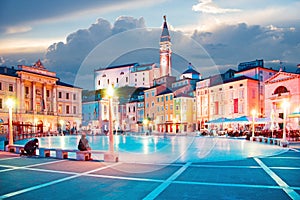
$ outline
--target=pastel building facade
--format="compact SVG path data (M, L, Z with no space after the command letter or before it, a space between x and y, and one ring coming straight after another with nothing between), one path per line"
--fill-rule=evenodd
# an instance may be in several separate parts
M82 112L81 105L81 93L82 89L60 81L55 72L48 71L39 60L32 66L19 65L17 69L14 68L0 67L0 117L2 121L7 122L8 112L5 102L8 98L14 99L15 104L13 110L13 120L14 132L17 134L21 134L31 132L63 131L78 130L81 126L81 116Z
M293 117L293 113L300 113L300 74L290 73L280 71L265 81L265 101L266 117L273 118L274 123L278 122L281 128L283 128L283 120L286 116L287 124L287 129L299 130L300 126L300 117ZM286 108L283 107L286 105ZM285 110L286 109L286 114Z

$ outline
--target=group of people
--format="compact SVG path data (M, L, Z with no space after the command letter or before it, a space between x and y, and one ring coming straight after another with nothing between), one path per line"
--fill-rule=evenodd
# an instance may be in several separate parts
M28 156L32 156L35 155L36 150L39 146L39 142L37 138L34 139L29 141L25 144L24 148L24 152L21 152L20 156L24 155ZM91 148L87 139L86 140L86 135L84 132L81 136L81 140L80 138L78 145L78 150L83 151L91 150Z

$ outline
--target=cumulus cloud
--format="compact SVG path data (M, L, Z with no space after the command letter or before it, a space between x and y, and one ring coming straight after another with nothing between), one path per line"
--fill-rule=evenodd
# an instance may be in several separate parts
M61 42L55 43L48 47L45 57L44 64L50 68L54 71L60 71L61 75L64 77L67 77L67 80L72 82L77 71L85 57L89 54L92 49L101 42L115 34L126 31L127 30L145 27L145 22L143 18L136 19L132 17L126 16L122 16L117 18L113 25L108 21L104 19L99 19L87 29L81 29L75 32L68 35L65 43ZM71 71L75 73L71 77L69 73L67 76L61 71ZM65 70L60 70L63 68Z
M204 45L205 48L213 58L216 63L222 66L231 65L236 65L241 62L258 59L263 59L270 64L270 67L279 66L279 63L270 62L268 61L280 60L285 62L288 70L294 72L296 64L299 60L297 55L300 51L300 38L298 37L300 34L300 26L291 28L283 28L271 26L264 27L257 25L248 25L244 23L242 23L235 25L225 25L212 32L205 32L195 31L192 37L197 41Z
M222 8L217 5L211 0L199 0L199 3L195 5L192 6L192 10L195 11L204 12L202 13L218 14L222 14L232 12L238 12L241 10L237 9L230 9Z

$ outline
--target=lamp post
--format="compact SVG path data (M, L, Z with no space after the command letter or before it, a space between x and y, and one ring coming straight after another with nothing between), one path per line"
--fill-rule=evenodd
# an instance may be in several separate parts
M113 127L112 110L112 99L114 95L114 90L113 85L109 85L107 89L106 94L108 98L109 102L109 152L104 155L104 160L110 162L118 162L118 156L114 151L114 144Z
M251 112L252 116L252 136L251 140L253 141L255 136L255 121L256 111L254 108Z
M143 121L144 129L146 135L148 135L148 125L149 121L146 117Z
M287 109L289 106L289 102L286 100L284 100L282 104L283 109L284 113L283 129L283 137L281 143L282 146L285 147L287 146L288 142L286 139L286 123L287 113Z
M8 100L7 98L6 104L8 108L9 113L8 126L8 133L9 141L9 145L13 145L13 134L12 119L12 108L13 110L14 103L13 99L9 98Z

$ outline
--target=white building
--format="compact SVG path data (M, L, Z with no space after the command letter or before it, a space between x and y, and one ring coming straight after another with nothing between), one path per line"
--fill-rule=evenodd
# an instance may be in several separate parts
M160 77L160 71L158 67L154 63L148 64L144 64L140 65L139 63L134 63L130 64L115 66L110 66L103 69L99 69L95 71L95 90L107 88L109 84L113 84L115 88L127 86L136 87L141 87L150 88L153 84L153 80Z

